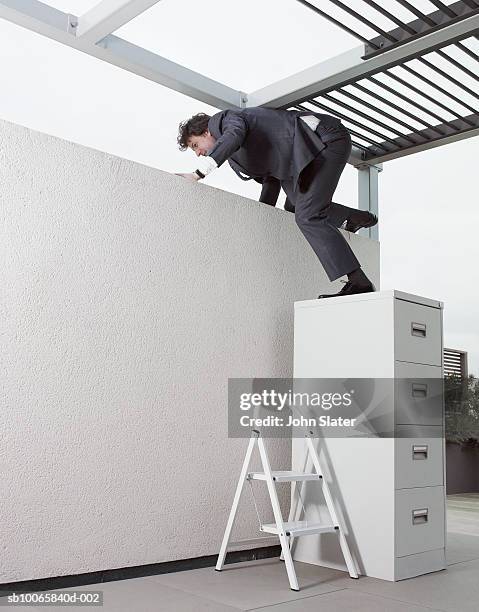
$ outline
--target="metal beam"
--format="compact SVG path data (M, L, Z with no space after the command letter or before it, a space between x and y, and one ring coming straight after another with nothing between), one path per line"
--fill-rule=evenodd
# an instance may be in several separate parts
M358 202L360 210L366 210L378 216L379 188L379 174L382 170L382 165L360 165L356 166L358 170ZM379 240L379 223L375 226L366 229L360 230L361 234L377 241Z
M321 16L354 37L362 41L367 45L369 44L369 39L363 36L342 22L306 0L296 0L300 3Z
M400 157L427 150L462 140L471 137L479 135L479 114L467 116L468 123L460 119L453 120L447 124L443 124L439 127L447 133L443 136L438 136L429 128L415 133L423 136L424 135L427 141L423 143L412 146L406 146L400 150L394 151L379 155L366 155L369 164L378 164ZM456 130L451 128L450 124L456 125ZM476 127L471 127L469 123L473 123Z
M37 0L0 0L0 17L97 58L124 69L188 96L220 109L244 107L245 94L160 56L113 35L109 35L96 45L75 35L75 31L78 21L76 16L67 14Z
M355 145L353 143L352 150L348 163L354 166L354 167L358 167L360 165L374 165L373 163L369 164L369 162L363 160L363 150L359 148Z
M34 0L1 0L0 5L0 17L33 31L67 44L69 39L74 38L75 33L70 24L72 16L54 8L44 3Z
M479 6L472 7L462 0L460 0L448 6L454 16L451 17L440 10L425 14L415 8L412 4L408 3L409 8L418 18L408 23L404 23L392 16L394 21L399 27L389 31L387 36L380 35L370 40L366 48L366 54L368 58L384 52L389 49L403 44L407 41L418 38L462 20L478 12ZM376 4L371 0L364 0L369 4Z
M93 47L99 50L91 54L110 63L153 81L171 89L220 109L244 107L245 93L234 89L198 73L113 35L109 35L99 43Z
M360 79L377 73L430 52L479 32L479 14L468 18L426 35L418 39L412 40L372 58L363 60L364 52L364 46L358 47L329 60L318 64L291 76L251 93L248 97L247 106L263 106L277 108L284 108L301 102L322 93L326 93Z
M118 29L139 15L143 12L159 2L159 0L104 0L100 2L89 11L78 18L77 35L86 41L93 43L97 42Z

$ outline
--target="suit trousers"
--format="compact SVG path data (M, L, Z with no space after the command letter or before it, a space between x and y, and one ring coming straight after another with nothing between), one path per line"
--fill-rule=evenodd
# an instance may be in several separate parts
M332 202L333 195L351 152L351 138L346 129L339 131L338 138L327 143L325 148L302 172L296 187L293 187L293 179L283 180L281 185L291 203L295 206L295 219L298 226L318 257L331 282L359 268L360 264L347 241L338 229L357 210Z

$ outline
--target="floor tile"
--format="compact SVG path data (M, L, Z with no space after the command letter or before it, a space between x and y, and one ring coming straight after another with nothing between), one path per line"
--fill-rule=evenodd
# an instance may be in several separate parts
M277 612L306 612L319 609L323 612L348 610L374 612L422 612L440 610L446 612L477 612L479 608L479 536L452 531L448 533L447 557L449 566L447 570L395 583L364 577L352 581L346 573L303 563L295 562L301 592L290 591L284 564L276 558L228 565L220 572L215 572L214 567L87 586L67 590L103 590L105 605L101 608L90 606L85 609L106 612L231 612L261 609ZM460 531L466 519L457 513L452 526ZM62 610L78 610L78 607L62 607ZM45 611L44 607L28 608ZM464 501L454 498L453 503Z
M63 606L56 608L51 607L47 610L75 612L83 610L90 612L218 612L238 612L238 608L223 604L160 584L155 577L146 577L127 580L123 580L72 588L63 590L93 591L98 590L103 592L103 606ZM36 607L29 610L46 611L46 607Z
M445 570L394 583L367 577L363 577L349 585L351 589L421 606L443 610L447 612L477 612L479 608L479 561L470 561L451 565ZM344 586L344 579L335 584Z
M265 608L255 608L259 612L365 612L434 612L430 607L417 606L409 603L404 603L378 596L359 592L347 589L337 591L277 605Z
M32 607L32 605L23 605L15 604L15 606L11 605L10 605L5 601L3 597L1 599L0 597L1 604L0 609L1 611L6 610L19 610L23 612L32 611L32 610L36 611L40 608ZM46 608L41 609L45 612Z
M278 559L267 559L253 562L226 565L223 571L217 572L212 568L207 568L158 576L156 578L160 583L231 606L246 609L271 605L332 591L337 589L335 582L347 575L343 572L301 563L294 563L301 591L295 592L290 589L284 564Z
M448 565L451 565L457 563L479 559L479 536L473 536L466 534L449 532L447 538L446 556Z
M459 533L479 537L479 494L471 493L466 494L457 494L447 496L447 523L449 532Z

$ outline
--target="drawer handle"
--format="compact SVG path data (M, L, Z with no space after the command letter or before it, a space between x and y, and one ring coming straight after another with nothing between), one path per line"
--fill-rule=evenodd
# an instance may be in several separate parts
M428 446L426 445L413 445L412 448L412 456L413 460L426 460L428 457Z
M427 397L428 389L427 384L417 383L412 383L412 397L419 398L425 398Z
M424 338L426 337L427 331L426 324L425 324L413 322L411 324L411 334L414 336Z
M412 524L415 525L424 524L428 522L428 508L425 508L421 509L417 509L412 511Z

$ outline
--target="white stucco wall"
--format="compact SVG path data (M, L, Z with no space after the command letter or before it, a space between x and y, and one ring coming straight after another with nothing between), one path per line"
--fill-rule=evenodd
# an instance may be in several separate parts
M292 375L293 301L313 298L330 284L289 213L231 194L14 125L0 122L1 300L0 320L2 375L0 421L0 583L202 556L217 553L247 442L227 439L227 377L276 377ZM379 264L378 245L365 239L347 235L370 275L378 282ZM246 496L235 537L259 536L252 504ZM289 446L273 443L272 462L276 468L289 466Z

